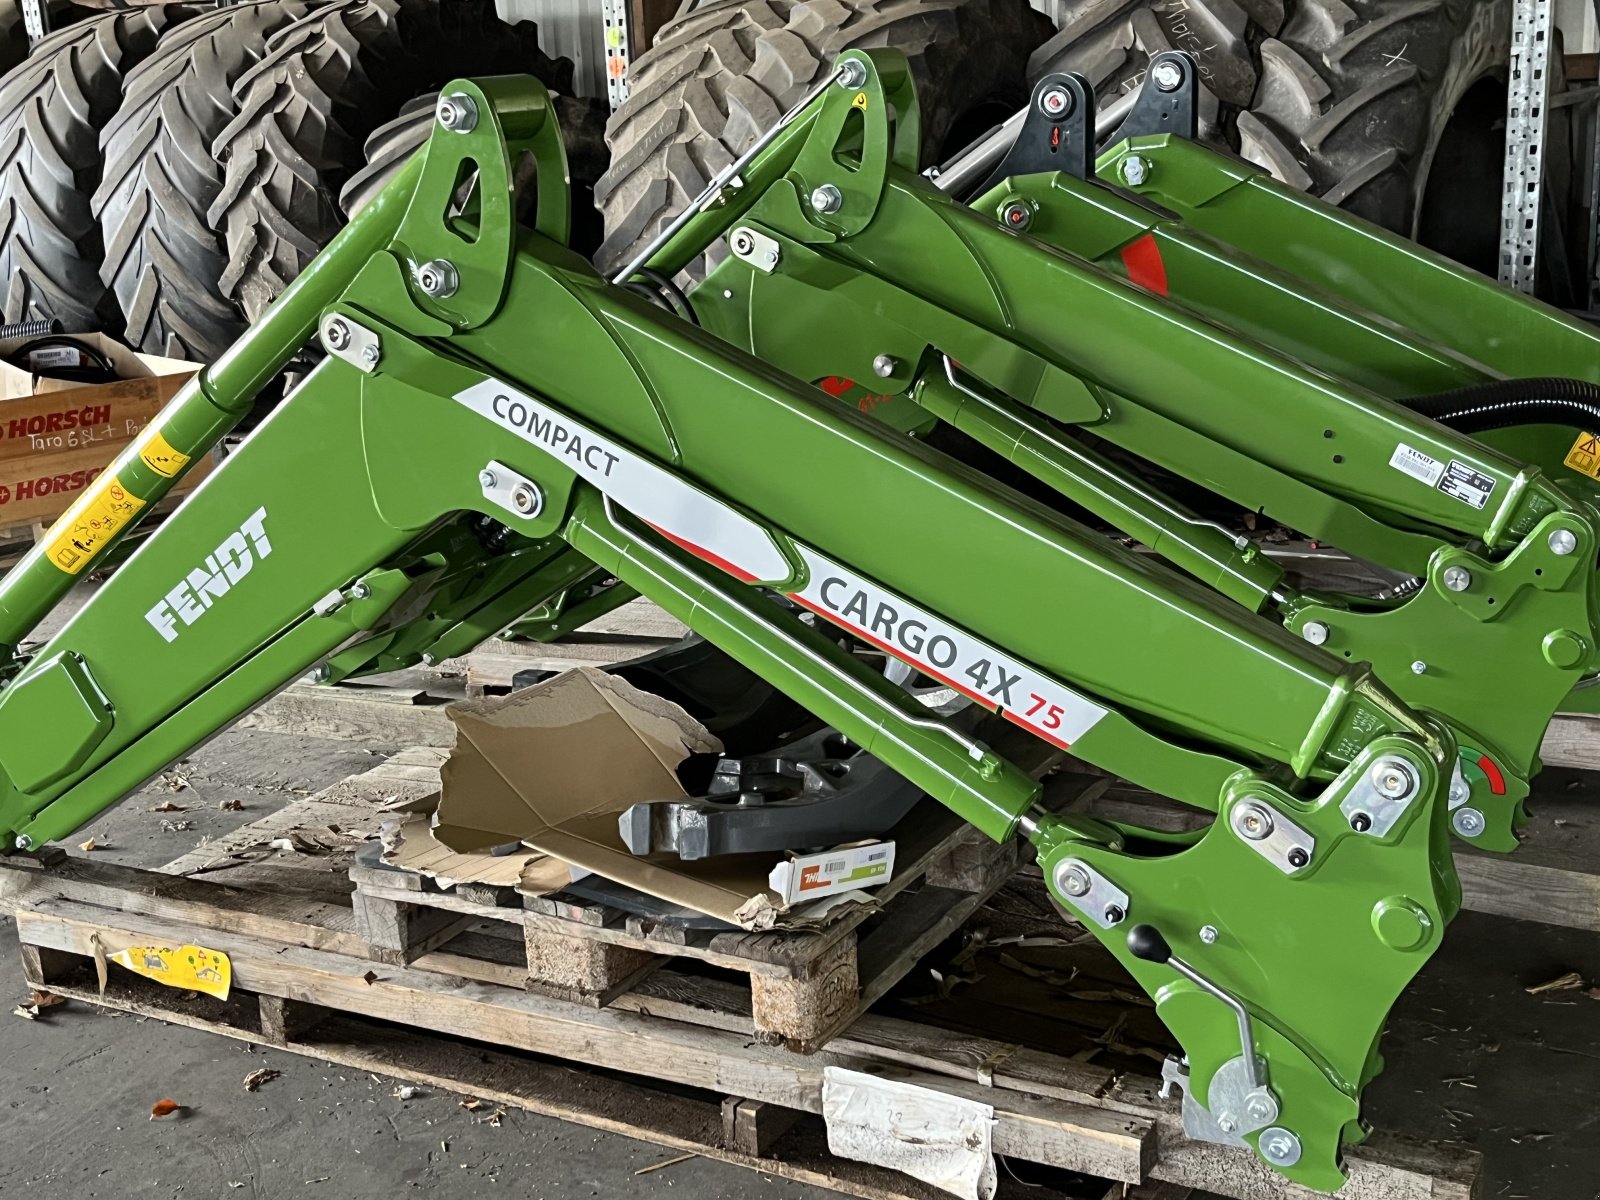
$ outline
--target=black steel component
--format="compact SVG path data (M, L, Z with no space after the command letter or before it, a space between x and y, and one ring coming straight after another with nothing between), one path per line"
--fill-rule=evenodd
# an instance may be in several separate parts
M622 839L632 854L671 853L686 861L721 855L823 847L880 835L898 823L922 797L921 791L833 730L826 729L764 755L744 757L727 756L718 762L705 795L683 800L633 805L618 818Z
M1168 51L1157 55L1150 60L1144 83L1121 126L1106 139L1106 145L1114 145L1131 137L1170 133L1193 140L1198 136L1198 73L1193 58L1184 51Z
M1074 71L1047 75L1036 84L1016 140L977 193L982 194L1008 178L1058 171L1086 180L1093 170L1094 92L1087 79ZM1013 219L1007 214L1006 223L1022 230L1028 223L1027 218Z
M568 885L560 892L547 898L559 901L566 898L602 905L650 923L671 928L716 931L738 931L739 927L693 909L677 905L599 875L591 874Z
M1172 951L1169 944L1161 933L1154 926L1147 924L1139 924L1130 929L1127 936L1128 949L1136 958L1153 963L1167 963L1172 957Z

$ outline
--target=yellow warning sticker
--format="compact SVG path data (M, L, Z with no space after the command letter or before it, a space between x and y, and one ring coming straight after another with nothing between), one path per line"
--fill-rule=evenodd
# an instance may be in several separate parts
M139 513L145 502L125 490L114 475L97 481L92 492L62 518L51 531L53 536L48 549L49 560L68 574L77 575L111 539Z
M1594 479L1600 479L1600 437L1592 433L1585 432L1580 434L1563 461L1565 466Z
M140 456L144 463L152 470L168 478L176 476L190 461L190 456L177 451L168 443L160 431L152 428L146 438Z
M176 947L158 946L134 946L111 955L110 960L136 973L169 987L187 991L200 991L226 1001L231 985L231 961L226 954L194 945L187 944Z
M869 104L868 94L863 90L855 96L852 102L852 107L863 112L867 111Z

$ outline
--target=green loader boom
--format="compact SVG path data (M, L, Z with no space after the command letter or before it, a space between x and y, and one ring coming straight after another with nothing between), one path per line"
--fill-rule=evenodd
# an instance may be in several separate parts
M570 215L562 146L543 87L523 78L452 84L430 143L220 361L200 374L0 584L0 835L24 851L64 836L308 670L327 681L457 653L535 609L559 622L607 601L603 579L651 599L991 837L1029 839L1054 895L1146 988L1187 1055L1168 1064L1191 1135L1247 1148L1293 1179L1329 1191L1342 1183L1341 1148L1361 1138L1361 1090L1382 1066L1377 1042L1391 1004L1437 947L1460 902L1450 831L1479 795L1463 770L1462 746L1504 755L1502 795L1511 796L1521 723L1478 729L1479 708L1456 708L1453 687L1410 704L1382 667L1392 637L1455 672L1471 650L1506 659L1495 684L1505 706L1553 702L1593 667L1595 513L1534 469L944 197L913 172L915 105L902 60L850 55L723 189L681 223L658 263L726 235L735 253L694 298L705 327L597 274L566 246ZM1428 582L1401 606L1361 609L1287 591L1278 568L1163 497L1072 435L1081 426L1181 465L1224 494L1253 487ZM881 649L1059 749L1215 817L1202 831L1176 838L1046 809L1038 781L822 631L826 626ZM249 409L256 393L314 337L327 356L51 638L29 647L34 627ZM1395 440L1482 477L1486 504L1474 507L1386 466ZM1026 478L1007 480L941 445L942 428L1003 454ZM845 374L887 381L872 413L811 383ZM1062 511L1057 492L1119 525L1157 554L1138 553ZM1351 647L1306 638L1299 612L1351 614ZM1329 467L1322 429L1332 428L1349 469ZM1457 590L1442 575L1456 566L1478 582Z

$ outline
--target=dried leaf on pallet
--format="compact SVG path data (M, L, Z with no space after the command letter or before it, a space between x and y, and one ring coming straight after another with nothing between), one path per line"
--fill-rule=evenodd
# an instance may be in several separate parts
M397 1099L404 1101L420 1098L424 1094L421 1088L414 1085L400 1085L395 1088L392 1094Z
M460 1108L461 1107L469 1112L476 1112L485 1107L487 1103L482 1100L474 1098L459 1101Z
M182 1105L171 1099L161 1099L152 1104L150 1120L154 1120L176 1115L181 1116L187 1112L187 1106Z
M1563 990L1569 990L1579 988L1583 985L1583 979L1577 971L1571 971L1540 984L1527 987L1525 991L1530 995L1534 995Z
M177 805L169 801L167 801L159 805L152 807L149 811L159 813L180 812L187 811L186 807Z
M244 807L241 800L237 799L229 800L219 801L217 806L219 810L232 811L243 811Z
M35 989L30 992L29 998L14 1009L14 1015L32 1020L37 1019L44 1010L67 1003L66 998L39 989Z
M261 1085L281 1076L282 1072L274 1069L263 1067L251 1072L244 1078L243 1085L246 1092L256 1092Z
M101 848L94 838L92 836L84 842L79 844L79 848L86 852L91 852Z
M100 935L97 931L91 934L90 941L93 952L96 970L98 987L98 994L103 997L108 983L108 957Z

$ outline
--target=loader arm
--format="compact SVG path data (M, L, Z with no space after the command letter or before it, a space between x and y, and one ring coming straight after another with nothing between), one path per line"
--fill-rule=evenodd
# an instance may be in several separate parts
M1594 507L1532 465L1408 408L1402 398L1497 376L1445 337L1441 319L1414 333L1399 323L1409 310L1356 311L1366 293L1298 295L1286 268L1258 261L1100 183L1058 172L1005 181L970 208L941 193L915 171L915 89L893 54L851 52L782 133L640 261L668 274L724 239L731 253L689 298L704 326L794 374L844 392L881 419L911 429L920 408L1211 586L1344 661L1365 662L1406 702L1444 718L1460 741L1455 832L1485 849L1512 850L1545 727L1574 686L1595 673L1600 634L1595 583ZM1193 514L1080 439L1083 432L1359 557L1416 578L1408 593L1388 601L1297 591L1252 547ZM1192 179L1250 194L1246 170L1191 142L1165 135L1135 142L1164 148ZM1498 311L1562 348L1561 364L1581 358L1579 334L1521 297L1494 295ZM1375 237L1364 247L1363 275L1448 275L1424 254ZM1324 225L1352 220L1300 198ZM1176 283L1160 274L1170 248ZM1160 193L1164 164L1147 181ZM1495 352L1505 367L1528 361Z
M1152 996L1188 1056L1170 1069L1194 1133L1251 1148L1290 1177L1323 1190L1341 1183L1340 1146L1359 1135L1360 1091L1379 1068L1377 1040L1392 1001L1436 948L1460 901L1447 838L1457 746L1447 725L1408 708L1363 665L1330 655L1220 591L1107 540L1064 515L602 279L565 247L568 199L560 138L540 84L500 78L446 89L452 120L239 342L184 390L0 585L0 642L10 649L0 707L0 833L24 850L69 833L293 678L409 661L610 576L657 603L987 834L1031 839L1053 894L1114 952ZM1203 832L1177 841L1045 810L1035 780L781 606L776 593L1075 755L1216 816ZM254 392L314 334L328 356L50 639L26 652L26 635L250 405ZM519 226L515 165L530 154L539 168L532 228ZM949 398L974 389L944 361Z

